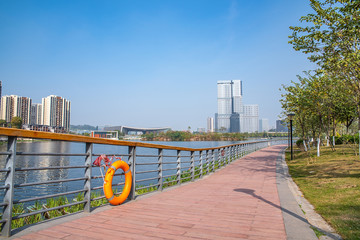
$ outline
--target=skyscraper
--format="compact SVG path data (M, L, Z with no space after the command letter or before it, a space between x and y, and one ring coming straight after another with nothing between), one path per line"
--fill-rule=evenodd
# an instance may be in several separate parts
M45 98L42 98L42 114L41 125L47 125L53 127L62 127L66 130L69 130L70 126L70 101L67 100L61 97L53 95L51 95Z
M215 127L216 131L227 132L240 132L240 124L239 124L242 105L242 84L241 80L224 80L217 82L218 96L217 101L218 99L218 111L215 117Z
M23 124L29 124L30 122L30 117L31 105L32 101L30 98L13 95L9 96L4 96L1 98L0 117L2 119L6 121L7 122L11 122L12 118L15 117L20 117L22 120Z
M31 108L31 112L30 123L32 125L41 125L42 113L42 104L40 104L34 103L36 104L32 104Z
M258 132L259 130L259 106L256 104L253 104L249 105L243 105L243 111L240 118L240 126L241 132Z
M214 118L210 117L208 117L207 122L207 132L214 132Z
M260 119L259 122L259 132L268 132L270 128L269 127L269 123L268 119Z
M0 107L1 105L2 91L2 81L0 81Z

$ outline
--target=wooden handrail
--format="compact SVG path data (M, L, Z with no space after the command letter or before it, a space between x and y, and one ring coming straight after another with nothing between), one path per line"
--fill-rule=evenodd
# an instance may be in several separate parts
M103 144L123 146L131 146L153 148L157 148L174 150L191 151L202 151L220 149L218 148L240 145L244 144L253 143L253 142L242 143L238 144L234 144L223 146L208 148L189 148L172 146L140 142L128 141L107 139L101 138L97 138L84 136L71 134L65 134L37 131L0 127L0 136L9 136L26 138L43 139L55 140L64 141L78 142L99 144Z

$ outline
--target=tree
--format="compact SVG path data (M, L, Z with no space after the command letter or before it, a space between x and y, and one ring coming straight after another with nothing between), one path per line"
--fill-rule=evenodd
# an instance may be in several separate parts
M16 128L21 129L22 127L22 118L18 117L13 117L11 121L11 126L12 128Z
M345 82L348 88L352 92L354 103L357 108L357 116L359 120L358 130L360 131L360 30L360 2L355 0L310 0L310 4L315 13L301 17L300 21L311 25L303 27L295 26L289 27L293 31L289 42L296 51L301 51L309 55L310 60L318 64L323 72L331 77L336 77Z
M6 127L7 125L7 124L6 120L0 119L0 127Z

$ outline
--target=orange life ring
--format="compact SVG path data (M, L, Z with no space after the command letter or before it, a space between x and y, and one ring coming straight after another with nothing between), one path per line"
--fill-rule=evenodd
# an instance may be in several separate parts
M129 166L126 162L120 160L115 162L114 162L111 166L107 171L105 176L103 189L104 189L105 196L111 205L118 205L124 202L127 198L131 190L132 182L132 175ZM120 168L124 171L125 175L125 184L122 192L120 196L115 196L113 193L112 186L112 182L115 171Z

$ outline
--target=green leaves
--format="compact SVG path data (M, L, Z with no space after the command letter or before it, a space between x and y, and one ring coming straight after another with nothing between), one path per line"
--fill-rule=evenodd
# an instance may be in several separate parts
M319 69L312 76L309 72L305 73L305 77L298 77L299 83L292 83L294 86L284 87L285 93L281 102L285 113L289 111L293 111L297 113L297 118L298 130L301 129L301 135L305 137L310 132L319 134L322 132L328 132L331 124L334 132L338 123L344 124L347 129L357 115L360 123L360 9L360 2L352 0L310 0L310 5L314 12L300 18L299 21L306 24L306 26L290 26L292 32L289 43L293 45L294 50L303 52L308 55L308 59L318 65Z

